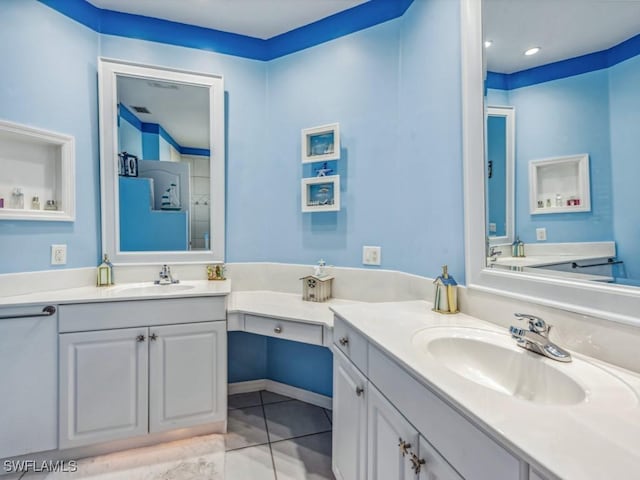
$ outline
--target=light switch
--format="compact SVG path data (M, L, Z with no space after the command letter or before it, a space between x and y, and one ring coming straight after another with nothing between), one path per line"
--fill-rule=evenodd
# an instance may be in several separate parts
M547 240L546 229L547 228L536 228L536 239L539 241L545 241Z
M381 265L381 247L377 246L363 246L363 256L362 263L365 265Z
M61 244L59 245L51 245L51 265L63 265L67 263L67 244Z

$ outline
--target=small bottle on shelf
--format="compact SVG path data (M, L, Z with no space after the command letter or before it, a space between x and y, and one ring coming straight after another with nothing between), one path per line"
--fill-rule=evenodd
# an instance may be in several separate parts
M33 210L40 210L40 203L39 198L37 195L32 198L32 202L31 207Z

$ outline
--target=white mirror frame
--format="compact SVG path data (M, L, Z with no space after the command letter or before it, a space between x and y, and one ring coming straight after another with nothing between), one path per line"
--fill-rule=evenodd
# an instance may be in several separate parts
M506 227L504 236L489 236L489 245L509 245L515 240L515 197L514 193L515 179L515 109L512 107L504 107L490 106L486 108L487 112L487 122L489 116L497 116L505 118L506 128L506 152L505 167L506 191L505 200L506 204L505 213L505 219Z
M225 145L224 122L224 86L222 77L138 64L103 58L98 58L101 161L102 251L109 254L113 264L203 263L223 262L225 254ZM161 80L208 88L210 93L209 97L210 147L210 193L210 215L211 249L207 251L174 251L132 252L120 250L118 173L116 159L118 154L117 119L117 79L118 75Z
M462 128L464 175L465 258L466 280L468 288L553 307L635 326L640 325L640 288L586 281L568 280L546 275L485 268L486 256L485 200L484 185L485 170L484 153L484 78L482 24L482 2L478 0L461 0L462 90Z

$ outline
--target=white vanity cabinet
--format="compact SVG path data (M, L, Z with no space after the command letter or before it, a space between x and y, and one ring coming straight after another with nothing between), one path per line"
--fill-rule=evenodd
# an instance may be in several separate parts
M146 327L60 334L59 339L60 367L60 449L146 434L148 428L146 415L148 394L148 348Z
M207 309L207 302L225 300L197 298L168 300L121 302L61 306L60 314L59 356L60 396L59 406L60 412L59 449L65 449L183 428L220 423L223 431L226 418L226 323L223 318L212 318L219 309ZM183 311L180 317L167 317L166 311ZM86 331L73 331L83 320ZM169 321L191 323L154 324ZM132 328L121 328L128 322Z
M419 446L419 435L417 431L382 395L374 386L370 384L368 403L368 424L369 430L367 455L368 459L368 479L373 480L415 480L416 475L412 468L411 459L413 452L418 452Z
M333 470L338 480L459 480L523 480L527 478L526 465L412 376L406 370L338 316L334 324L334 384L333 413L334 417ZM362 387L365 399L360 403L353 399L356 386ZM357 423L363 408L367 411L366 427ZM360 465L365 456L366 472L351 464ZM364 454L358 448L366 441L367 449Z
M0 459L30 453L55 449L57 445L57 320L54 306L42 306L10 307L0 309L0 369L2 373L0 387L2 391L0 395Z
M333 414L332 461L333 471L337 480L366 480L367 419L367 389L368 383L366 378L338 349L334 347L333 380Z

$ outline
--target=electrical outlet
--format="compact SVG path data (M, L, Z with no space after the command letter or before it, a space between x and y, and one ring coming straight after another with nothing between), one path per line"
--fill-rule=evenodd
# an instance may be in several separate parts
M63 265L67 263L67 244L62 244L60 245L51 245L51 265Z
M365 265L381 265L381 247L377 246L363 246L363 254L362 263Z
M489 232L491 233L495 233L497 231L497 227L496 223L489 223Z
M536 240L541 241L546 241L547 239L546 228L536 228Z

